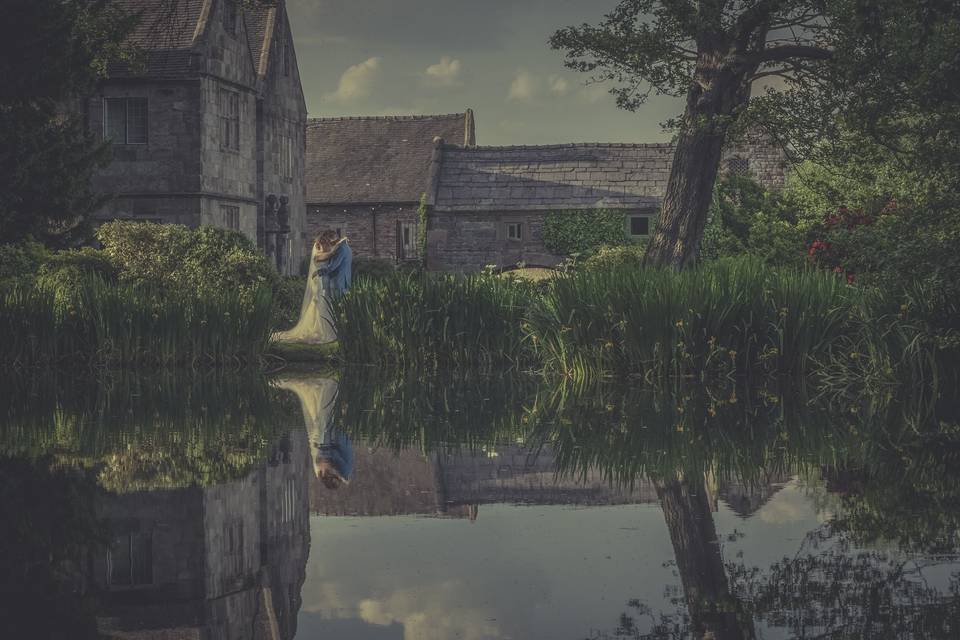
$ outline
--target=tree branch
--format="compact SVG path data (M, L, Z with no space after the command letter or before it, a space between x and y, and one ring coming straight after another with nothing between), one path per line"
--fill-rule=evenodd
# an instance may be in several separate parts
M831 60L835 54L827 49L819 47L807 45L784 45L782 46L769 47L763 50L747 56L748 62L761 64L766 62L787 61L793 59Z

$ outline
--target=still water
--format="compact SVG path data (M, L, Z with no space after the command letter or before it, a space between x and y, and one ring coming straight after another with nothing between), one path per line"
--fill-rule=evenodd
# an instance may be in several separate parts
M813 638L960 638L960 427L950 398L810 399L801 388L686 387L570 387L521 376L424 378L357 370L331 374L241 378L196 374L158 377L20 376L3 384L0 432L0 638L390 639Z

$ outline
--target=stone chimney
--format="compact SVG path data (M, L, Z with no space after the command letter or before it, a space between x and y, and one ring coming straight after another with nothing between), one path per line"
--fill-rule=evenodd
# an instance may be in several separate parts
M476 146L475 119L473 110L468 108L465 113L465 127L464 146L469 147Z

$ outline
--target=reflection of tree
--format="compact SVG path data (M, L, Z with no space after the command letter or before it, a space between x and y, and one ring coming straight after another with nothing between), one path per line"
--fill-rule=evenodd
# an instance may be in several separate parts
M947 589L930 584L924 572L934 565L950 565L960 560L957 554L925 560L913 556L901 557L878 551L858 551L851 546L849 538L829 525L808 535L807 543L815 547L829 547L774 564L766 573L735 566L731 578L736 592L747 601L754 616L773 626L786 628L794 638L896 638L939 639L956 638L960 622L960 576L952 575Z
M93 514L94 484L83 475L52 468L50 458L32 461L0 457L0 550L0 638L98 638L91 605L81 594L83 584L77 579L86 548L103 537Z
M750 616L744 614L743 607L730 590L705 486L702 480L692 480L685 478L675 478L658 482L658 493L674 551L692 627L698 637L714 637L718 640L743 640L755 637Z

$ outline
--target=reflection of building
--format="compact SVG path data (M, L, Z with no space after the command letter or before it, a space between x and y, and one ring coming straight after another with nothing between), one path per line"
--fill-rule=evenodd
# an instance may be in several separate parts
M332 492L315 482L312 494L312 509L319 514L343 516L377 516L412 514L454 517L475 517L477 505L503 503L511 504L596 506L658 503L657 492L652 481L642 477L630 489L612 486L598 469L592 469L582 476L557 476L555 451L545 446L534 452L520 446L501 446L490 452L421 455L417 450L403 450L398 454L389 450L371 450L358 445L355 449L355 470L350 486ZM780 477L756 488L726 482L717 489L709 483L710 503L715 511L717 495L742 517L751 515L782 486Z
M108 525L112 540L110 547L92 554L88 568L88 584L96 593L100 631L110 638L202 638L230 640L289 639L294 636L309 547L308 496L309 457L306 433L300 430L282 438L275 446L268 462L242 479L210 487L101 496L98 514Z

